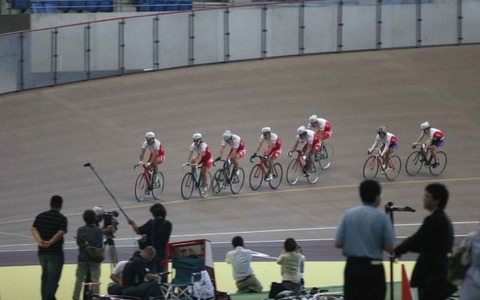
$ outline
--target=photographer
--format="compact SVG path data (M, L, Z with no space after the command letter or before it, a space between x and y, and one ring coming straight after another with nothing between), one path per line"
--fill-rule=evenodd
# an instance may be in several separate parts
M103 233L106 237L112 237L116 230L118 224L115 218L116 217L118 216L118 213L113 211L114 212L105 212L104 208L100 206L96 206L92 209L95 213L96 217L96 223L98 227L102 229ZM99 226L102 221L104 221L104 223L103 227Z
M128 219L128 222L137 234L142 235L142 239L138 242L141 249L145 248L147 246L153 246L156 251L156 256L152 265L152 272L157 273L165 271L163 263L166 257L166 245L168 244L172 229L172 223L166 219L167 212L164 206L160 203L156 203L150 207L150 211L153 217L143 225L139 227L133 219Z

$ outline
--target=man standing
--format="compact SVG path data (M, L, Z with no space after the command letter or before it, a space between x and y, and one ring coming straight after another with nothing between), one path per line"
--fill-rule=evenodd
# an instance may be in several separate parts
M344 272L344 294L346 300L358 299L359 300L367 299L372 300L384 300L386 295L386 284L385 273L382 261L384 250L391 254L393 251L394 235L392 225L388 215L382 212L377 209L381 202L381 187L378 182L371 180L367 180L362 182L359 188L362 205L354 208L349 209L343 213L335 237L335 248L343 248L343 255L347 257L347 261Z
M457 289L448 283L446 279L448 264L448 255L452 249L454 238L452 223L444 210L447 204L449 195L448 191L443 184L435 183L426 186L423 199L424 207L431 214L425 218L422 225L415 234L403 241L400 245L395 248L395 256L398 257L410 251L419 253L412 275L410 283L412 287L418 287L418 292L419 300L445 299Z
M156 254L155 248L148 246L146 248L135 254L125 266L122 275L123 287L123 294L129 296L139 297L143 299L147 299L150 297L160 297L162 296L159 283L160 276L152 273L148 267L148 264L155 258Z
M243 248L244 244L243 238L240 236L235 236L232 240L232 245L234 249L230 251L226 254L226 262L232 265L233 275L239 293L240 292L261 292L263 287L256 277L251 267L252 253L250 250Z
M63 203L63 198L55 194L50 201L50 210L37 215L31 229L32 234L38 245L38 256L42 268L41 285L41 300L56 300L55 296L62 271L64 260L63 245L64 241L63 237L67 231L67 220L65 216L60 213Z

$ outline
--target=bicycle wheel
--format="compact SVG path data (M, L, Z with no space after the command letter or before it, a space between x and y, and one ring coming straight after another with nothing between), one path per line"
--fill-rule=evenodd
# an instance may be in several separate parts
M325 143L320 150L318 164L321 169L324 170L329 168L333 160L334 152L333 147L330 143Z
M365 162L363 169L363 177L367 180L374 179L377 175L379 167L375 156L370 156Z
M256 164L252 169L249 176L249 184L251 189L254 190L254 191L259 189L262 184L265 175L264 172L263 168L261 168L260 164Z
M223 189L226 187L226 175L224 171L225 170L219 169L214 173L212 185L212 192L216 195L218 195L221 191Z
M290 162L287 169L286 176L287 182L291 185L295 185L298 181L300 176L302 176L303 170L301 163L300 163L296 161L298 160L294 159L290 161Z
M135 183L135 187L134 191L136 200L140 202L144 200L145 196L147 195L148 189L147 183L143 174L143 173L137 176Z
M281 183L283 178L283 168L281 164L279 163L275 163L273 167L273 176L272 180L269 181L269 184L272 189L277 189Z
M317 182L319 178L318 170L316 168L314 163L312 161L312 164L310 170L311 171L307 171L307 181L311 184L313 184Z
M237 173L238 171L238 174L234 174L231 176L230 187L231 190L233 194L235 194L239 193L242 187L243 187L245 176L244 170L242 168L238 168Z
M189 172L185 174L182 180L181 186L181 190L182 198L186 200L188 200L191 196L195 187L195 183L194 174L191 172Z
M212 177L210 172L208 170L207 172L207 183L204 183L202 179L199 180L200 182L198 189L199 187L199 193L201 198L207 198L209 195L211 190L212 184Z
M408 175L413 176L417 175L419 172L423 164L422 157L422 155L420 151L413 151L408 157L406 163L406 171Z
M165 184L164 177L163 173L159 171L157 174L155 182L153 183L152 196L153 196L155 200L159 200L161 197L163 193Z
M429 167L430 173L434 176L438 176L441 174L442 174L446 167L447 163L447 158L446 154L442 151L438 151L437 154L437 158L436 165L434 168L431 164Z
M388 164L387 168L391 168L394 170L386 170L385 173L386 178L391 181L395 180L399 175L400 174L402 165L401 164L401 160L399 156L395 155L393 155L390 159L389 166Z

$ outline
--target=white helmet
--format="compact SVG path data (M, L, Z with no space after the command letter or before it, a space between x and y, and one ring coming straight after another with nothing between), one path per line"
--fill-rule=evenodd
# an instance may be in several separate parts
M298 127L296 132L297 132L298 135L301 135L307 131L306 127L305 126L301 126L299 127Z
M421 130L425 130L431 127L430 126L430 125L428 121L426 121L422 123L420 127L421 127Z
M103 216L105 215L105 211L103 207L99 206L95 206L92 210L94 211L96 216L98 217Z
M147 139L151 139L155 138L155 133L150 131L151 132L147 132L145 135L146 140Z
M318 121L318 118L316 114L314 114L310 116L309 119L309 123L313 123Z
M383 125L382 125L378 127L377 130L377 134L381 134L379 133L385 134L386 132L386 127Z
M202 134L200 133L194 133L192 137L194 141L195 140L202 139Z
M268 133L271 132L271 128L269 127L265 127L261 129L262 134Z
M228 141L231 137L232 139L232 132L230 130L226 130L223 134L222 137L224 141Z

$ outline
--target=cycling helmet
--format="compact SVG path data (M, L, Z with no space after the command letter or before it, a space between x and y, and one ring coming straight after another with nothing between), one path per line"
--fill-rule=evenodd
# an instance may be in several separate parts
M302 134L306 133L307 130L305 126L302 126L298 127L296 132L297 132L298 135L302 135Z
M422 123L420 127L421 127L421 130L425 130L431 127L430 126L430 125L428 121L426 121Z
M147 139L151 139L155 138L155 133L150 131L151 132L147 132L145 135L146 140Z
M202 139L202 134L200 133L194 133L192 137L195 141L199 139Z
M309 123L314 123L318 121L318 118L316 114L312 114L314 115L311 115L309 119Z
M271 132L271 128L269 127L265 127L261 129L262 134L268 133Z
M386 134L386 127L383 125L382 125L378 127L377 130L377 134L382 134L380 133L385 134Z
M101 217L105 215L105 211L103 207L99 206L95 206L92 210L94 211L96 216L99 217Z
M232 139L232 134L230 130L226 130L223 134L222 137L224 141L228 141L231 137Z

